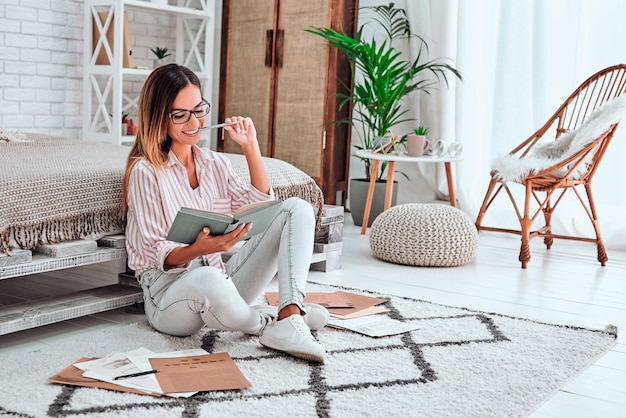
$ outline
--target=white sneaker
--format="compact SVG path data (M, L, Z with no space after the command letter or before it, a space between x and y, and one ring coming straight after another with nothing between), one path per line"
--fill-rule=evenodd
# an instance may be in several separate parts
M310 303L305 303L305 305L307 312L304 316L304 320L310 330L318 330L326 326L330 318L330 314L326 308L318 304Z
M299 315L292 315L282 320L276 321L266 327L259 339L260 343L267 347L288 353L296 357L302 358L311 361L324 362L326 353L324 348L313 338L308 327L305 323L303 317Z
M330 318L330 314L326 308L320 305L312 303L305 303L305 305L307 312L303 317L305 324L313 331L318 330L327 325ZM276 318L278 317L278 310L276 306L266 305L255 305L251 307L260 312L267 314Z

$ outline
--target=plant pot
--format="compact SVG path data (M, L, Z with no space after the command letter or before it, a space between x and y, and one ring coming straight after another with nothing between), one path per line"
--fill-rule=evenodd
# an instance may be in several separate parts
M371 149L373 150L377 150L378 149L382 146L388 143L392 140L392 136L374 136L372 139L372 145Z
M407 154L410 156L421 157L424 153L424 151L429 145L428 141L424 135L409 134L407 137Z
M353 221L356 226L362 226L365 207L369 185L369 180L365 179L351 179L349 186L349 196L350 210ZM372 224L373 220L384 211L384 202L386 187L386 180L377 180L375 185L371 208L368 223L369 228ZM397 197L397 181L394 181L394 185L392 197L392 206L396 205Z
M154 59L153 68L157 68L158 67L169 63L169 61L167 57L165 58L158 59Z

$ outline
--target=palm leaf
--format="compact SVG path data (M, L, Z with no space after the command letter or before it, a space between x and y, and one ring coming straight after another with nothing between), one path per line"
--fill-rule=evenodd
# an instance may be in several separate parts
M372 21L378 24L386 34L387 38L391 40L405 38L411 36L410 26L404 9L396 8L394 3L389 3L388 5L368 6L360 8L371 16Z

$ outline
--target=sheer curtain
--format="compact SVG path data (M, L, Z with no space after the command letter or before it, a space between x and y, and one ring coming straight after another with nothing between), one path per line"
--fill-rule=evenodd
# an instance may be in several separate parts
M573 90L585 79L600 69L626 61L626 49L621 41L626 38L626 25L622 22L626 12L626 3L619 0L409 0L405 3L412 30L429 41L429 58L450 57L463 75L463 80L450 89L443 87L429 96L413 97L410 107L419 122L433 128L430 137L462 142L464 159L455 169L459 206L472 216L476 216L488 184L491 161L498 155L506 153L541 126ZM619 181L626 177L626 165L621 161L626 155L626 120L621 125L596 175L593 188L606 248L626 250L626 193ZM554 229L560 232L593 234L593 228L578 203L572 200L561 203L570 206L571 210L560 209L554 217ZM445 178L441 167L424 166L419 169L438 196L446 194ZM484 221L515 224L510 204L503 199L502 204L491 209Z

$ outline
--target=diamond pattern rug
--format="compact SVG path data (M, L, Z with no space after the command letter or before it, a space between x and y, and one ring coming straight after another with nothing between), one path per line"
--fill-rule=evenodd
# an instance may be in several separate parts
M314 334L328 351L328 360L322 364L309 363L263 347L258 342L258 338L235 332L218 332L205 329L188 338L172 337L153 331L145 321L85 334L55 347L15 353L4 356L0 365L2 379L0 394L0 416L41 417L216 417L235 416L258 417L298 417L451 416L484 417L526 416L614 345L616 337L613 333L568 326L547 324L503 315L447 306L408 298L312 284L308 291L347 290L390 299L387 305L390 317L420 325L418 330L396 336L372 338L355 333L326 327ZM252 388L240 391L204 392L187 399L160 398L88 388L49 384L46 379L81 357L100 357L114 351L129 351L142 346L160 352L202 347L209 352L228 352L252 384Z

